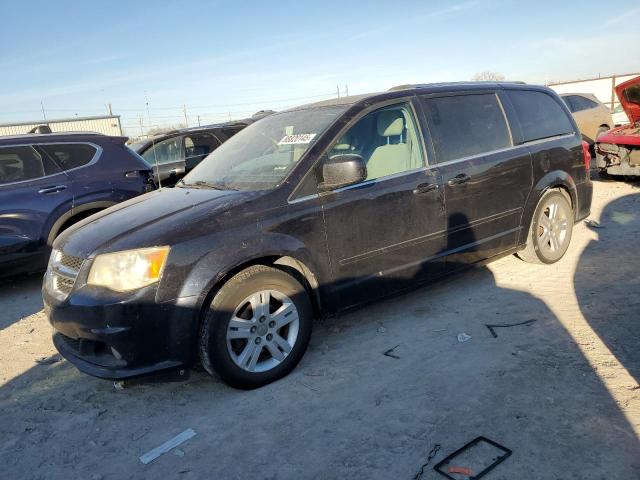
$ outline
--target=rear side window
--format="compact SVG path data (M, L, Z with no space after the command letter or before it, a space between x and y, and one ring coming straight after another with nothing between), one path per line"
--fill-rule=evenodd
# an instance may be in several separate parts
M63 170L69 170L83 166L89 163L94 157L96 153L96 148L87 144L56 144L52 145L39 145Z
M598 105L597 103L587 98L577 95L568 95L563 98L568 105L571 112L577 112L597 107Z
M523 132L524 142L547 138L564 134L574 133L574 128L568 116L557 101L551 96L545 93L536 91L517 91L513 90L508 92L509 97L517 113Z
M45 159L35 150L30 146L18 146L14 147L0 147L0 184L4 184L35 179L56 173L60 171L50 160Z
M501 107L495 94L476 94L422 99L429 119L431 136L439 163L488 152L508 147L512 145L510 133Z

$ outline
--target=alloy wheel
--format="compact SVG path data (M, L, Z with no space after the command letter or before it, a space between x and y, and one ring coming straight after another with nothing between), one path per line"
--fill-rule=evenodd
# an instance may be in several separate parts
M537 240L539 248L545 256L551 259L562 256L566 249L566 245L570 238L569 231L569 217L570 213L567 209L565 204L556 197L550 197L541 210L537 224Z
M264 290L255 293L244 299L235 309L228 325L226 336L228 352L235 364L244 370L250 372L264 372L272 369L284 361L291 352L296 342L300 328L298 311L292 300L284 294L276 290Z

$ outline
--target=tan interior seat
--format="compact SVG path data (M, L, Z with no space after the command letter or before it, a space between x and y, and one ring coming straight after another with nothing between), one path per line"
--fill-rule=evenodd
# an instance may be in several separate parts
M377 134L384 139L385 143L375 148L371 154L367 162L367 179L372 179L405 171L410 169L409 165L410 159L410 149L405 139L401 139L398 143L392 143L392 137L401 137L405 132L405 121L404 116L401 111L395 110L381 111L377 117Z

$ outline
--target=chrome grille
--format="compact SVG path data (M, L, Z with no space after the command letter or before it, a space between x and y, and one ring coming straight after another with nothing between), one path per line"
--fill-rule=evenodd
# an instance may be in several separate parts
M83 262L82 258L69 255L62 253L59 264L63 266L78 272Z
M48 275L50 282L51 292L60 300L66 299L73 289L77 277L83 263L83 259L79 257L68 255L55 249L52 253L49 266Z
M72 291L75 281L71 279L62 276L58 274L54 273L53 284L55 289L63 294L68 295Z

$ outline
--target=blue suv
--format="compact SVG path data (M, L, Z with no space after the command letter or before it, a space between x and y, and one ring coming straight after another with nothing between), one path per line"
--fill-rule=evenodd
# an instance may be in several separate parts
M50 250L50 246L56 236L72 224L96 212L143 193L152 188L149 182L151 171L141 157L124 145L127 137L115 137L92 133L64 133L60 134L41 134L0 137L0 277L20 273L44 269Z

